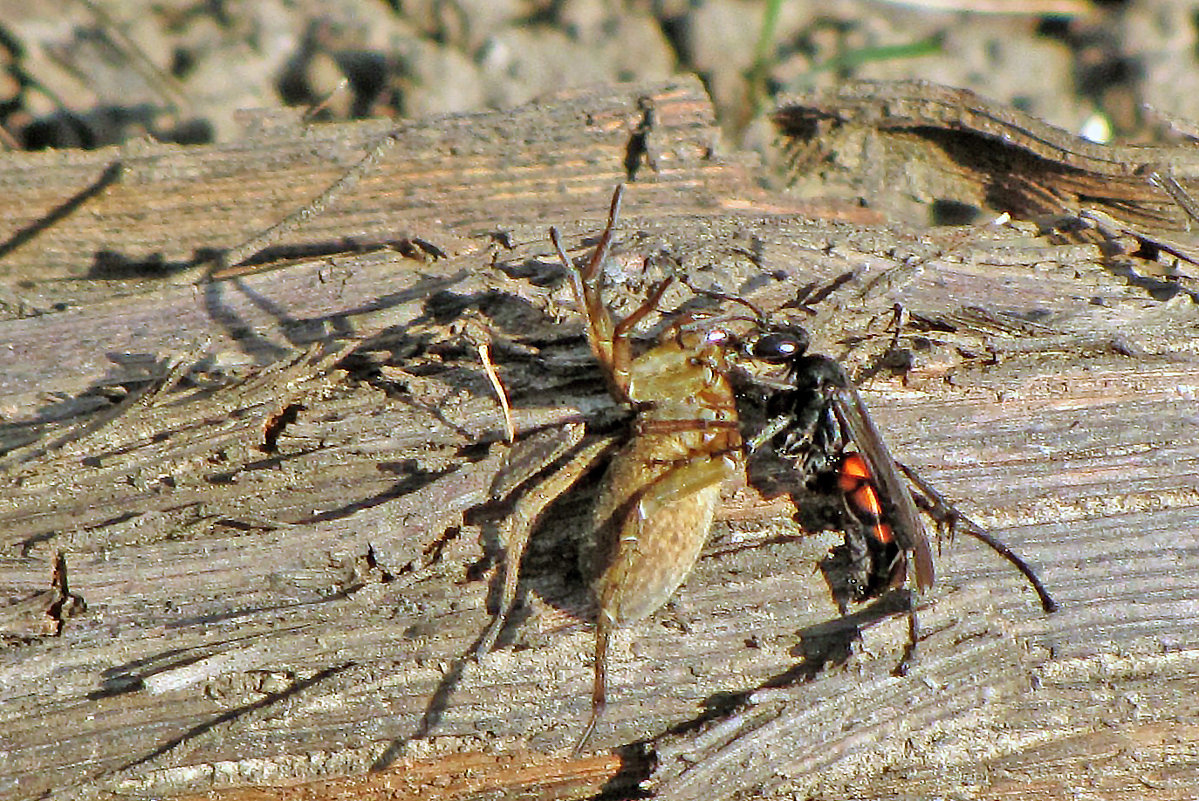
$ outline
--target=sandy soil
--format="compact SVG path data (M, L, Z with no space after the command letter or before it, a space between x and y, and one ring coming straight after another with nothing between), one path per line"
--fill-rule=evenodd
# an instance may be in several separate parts
M1075 132L1144 140L1160 138L1173 120L1199 119L1197 16L1188 0L1093 2L1086 0L838 0L782 2L774 25L764 27L769 5L761 0L461 0L382 3L369 0L261 0L257 2L172 2L125 0L47 4L0 0L0 133L9 148L94 147L146 135L166 141L195 143L235 137L237 109L287 105L318 108L319 118L408 117L511 106L563 87L699 73L718 104L730 147L756 146L768 133L760 119L779 94L797 93L848 78L920 78L973 89L991 98L1009 102Z

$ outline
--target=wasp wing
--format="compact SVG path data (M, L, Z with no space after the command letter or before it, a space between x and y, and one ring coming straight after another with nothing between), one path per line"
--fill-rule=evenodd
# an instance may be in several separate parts
M933 586L935 574L933 561L926 530L906 482L900 474L898 466L870 417L864 401L843 369L833 359L828 359L825 368L832 385L829 399L839 423L867 462L885 511L887 522L892 526L900 547L913 555L916 584L919 591L925 591Z

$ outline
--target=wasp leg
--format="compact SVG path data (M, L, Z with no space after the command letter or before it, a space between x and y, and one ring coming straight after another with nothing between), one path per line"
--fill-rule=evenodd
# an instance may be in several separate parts
M1038 596L1044 612L1055 613L1059 607L1032 568L1006 544L992 535L960 511L933 487L912 469L900 463L899 467L922 496L913 491L913 499L937 524L940 529L948 531L951 538L956 532L961 531L985 544L1015 567L1027 580Z
M504 543L503 580L500 603L496 614L487 630L474 649L475 657L479 658L491 650L509 618L514 604L519 577L519 568L531 533L541 515L548 506L578 481L600 458L613 442L612 438L601 438L585 445L564 464L520 496L501 526L501 539Z
M907 594L908 641L900 661L893 670L893 675L900 677L907 675L915 658L918 643L920 639L920 630L917 612L917 593L909 588Z

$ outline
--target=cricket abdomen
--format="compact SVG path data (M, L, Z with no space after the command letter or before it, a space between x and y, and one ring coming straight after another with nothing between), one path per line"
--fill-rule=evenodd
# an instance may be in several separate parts
M736 461L724 454L691 456L685 464L665 466L647 460L646 438L638 438L618 454L609 471L610 482L596 504L597 544L604 556L595 563L604 567L592 584L600 613L608 615L614 625L619 626L638 621L660 608L687 577L706 541L719 502L721 485L735 471ZM656 476L630 490L620 479L635 474L644 480L654 467Z
M615 456L603 480L593 517L597 536L593 548L582 551L584 575L594 576L593 589L600 612L616 627L640 620L660 608L685 580L706 541L719 501L721 484L736 473L742 458L733 394L714 349L690 348L672 337L634 360L630 395L640 406L633 437Z

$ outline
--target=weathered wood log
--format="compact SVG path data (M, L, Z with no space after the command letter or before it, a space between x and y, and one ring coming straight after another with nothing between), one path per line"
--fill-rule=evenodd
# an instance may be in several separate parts
M1 586L6 600L0 669L0 795L11 798L221 794L241 798L584 796L652 788L666 798L897 796L1184 798L1199 777L1194 678L1199 657L1199 367L1194 302L1136 278L1138 256L1039 238L1032 227L972 231L969 237L876 227L851 209L824 216L787 194L756 188L763 175L749 156L721 153L709 104L697 83L594 90L507 112L404 123L261 127L234 145L2 157L0 266L12 316L4 321ZM527 614L479 664L466 657L488 622L499 515L487 491L504 452L501 417L476 347L489 341L522 431L610 406L544 232L553 223L575 256L599 233L613 183L629 182L619 241L635 258L669 252L694 283L779 308L806 286L853 275L808 316L818 348L860 367L892 343L891 307L904 306L915 365L902 377L876 373L863 389L895 453L1031 561L1063 607L1046 616L1016 571L970 539L944 545L937 586L919 609L926 635L909 676L891 676L907 631L902 618L872 606L841 621L815 568L838 535L805 535L785 502L764 503L759 488L731 488L725 514L696 570L670 606L616 638L608 711L592 744L615 757L566 758L589 708L591 634L571 537L586 517L588 485L562 498L524 561ZM384 141L359 179L249 262L260 271L214 270L205 260L303 208ZM627 305L640 297L635 286L613 290ZM695 300L676 287L665 309ZM61 552L69 580L52 579Z

